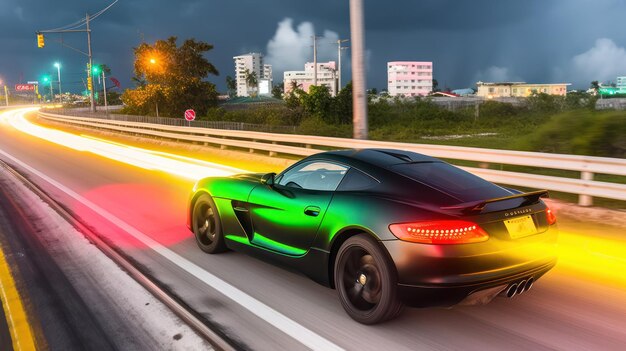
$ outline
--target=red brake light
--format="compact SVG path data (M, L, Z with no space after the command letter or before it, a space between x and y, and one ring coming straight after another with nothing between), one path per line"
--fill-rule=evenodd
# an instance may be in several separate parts
M551 225L555 224L557 220L556 216L552 210L548 208L546 208L546 216L548 224Z
M456 220L440 220L438 221L429 221L409 223L395 224L390 225L390 230L398 239L411 242L431 244L462 244L482 242L488 240L489 236L481 227L474 223L466 221Z

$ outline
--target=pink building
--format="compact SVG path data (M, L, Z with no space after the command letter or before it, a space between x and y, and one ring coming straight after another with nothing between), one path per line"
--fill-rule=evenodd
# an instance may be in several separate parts
M396 61L398 62L388 62L388 91L390 96L402 96L406 97L417 96L424 96L429 94L433 89L433 62Z

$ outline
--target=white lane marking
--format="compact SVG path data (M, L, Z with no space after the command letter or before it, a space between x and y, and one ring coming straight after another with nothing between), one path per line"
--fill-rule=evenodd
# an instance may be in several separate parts
M113 224L119 227L151 249L170 261L176 264L190 274L224 295L283 332L313 350L343 350L342 348L289 318L202 268L171 250L162 245L129 224L65 186L0 149L0 154L31 173L37 176L81 203Z

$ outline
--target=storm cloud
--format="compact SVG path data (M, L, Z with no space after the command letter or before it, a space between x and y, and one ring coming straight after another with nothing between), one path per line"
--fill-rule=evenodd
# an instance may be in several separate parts
M572 82L575 88L586 88L591 80L609 81L626 74L623 49L626 45L626 32L622 28L626 0L537 0L515 1L479 0L471 1L435 0L405 0L385 1L365 0L366 42L368 53L368 86L380 89L386 87L386 61L421 60L434 62L435 76L441 87L459 88L473 86L477 80L524 80L530 82ZM341 38L349 38L349 0L296 1L290 0L215 0L211 1L193 0L168 1L160 0L121 0L112 9L93 23L94 60L98 63L106 63L126 88L131 86L133 50L142 41L151 42L171 36L204 40L216 46L206 57L217 66L222 76L209 78L223 90L225 76L234 74L232 57L252 51L263 52L275 66L275 79L281 81L282 69L299 69L312 58L310 35L324 36L323 43ZM61 61L64 86L76 90L81 90L86 60L83 55L61 46L58 41L85 51L84 34L47 35L45 49L37 49L34 33L38 30L58 27L78 21L86 12L93 13L109 4L111 0L70 0L58 1L34 0L3 0L0 9L0 78L10 84L38 78L53 71L52 62ZM320 60L336 59L336 46L324 44L321 48ZM346 59L345 82L350 76L349 61Z

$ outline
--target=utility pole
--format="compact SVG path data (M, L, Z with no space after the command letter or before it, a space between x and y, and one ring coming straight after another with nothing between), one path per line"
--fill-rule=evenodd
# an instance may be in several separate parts
M340 39L337 41L338 47L338 63L337 70L338 74L337 91L338 93L342 88L342 69L341 71L342 63L342 50L348 49L346 48L348 47L344 47L343 48L342 43L349 41L348 39Z
M90 22L90 18L89 14L86 14L86 28L88 43L88 56L89 66L88 75L89 85L91 86L90 93L90 98L91 112L94 113L96 112L95 98L94 93L94 84L92 70L92 54L91 37Z
M313 37L313 46L314 66L314 72L313 85L316 86L317 86L317 78L318 80L317 73L318 69L317 64L317 40L318 38L315 34Z
M8 89L6 85L4 85L5 100L7 108L9 105Z
M96 112L96 108L94 92L93 88L94 86L92 70L92 53L91 36L90 21L99 17L119 1L120 0L114 0L111 4L106 7L92 16L86 14L85 22L81 21L73 24L55 29L40 31L37 32L38 42L40 48L44 48L44 33L59 33L82 32L87 32L88 52L86 53L78 49L72 47L66 44L61 41L61 45L67 47L88 57L88 88L91 87L90 92L90 103L92 112ZM86 25L86 29L77 29L83 26ZM63 29L68 28L70 29Z
M106 70L102 69L102 76L103 92L104 98L105 112L108 117L108 104L107 99L106 82L105 71Z
M364 19L363 0L350 0L351 37L352 47L352 64L353 86L353 137L356 139L368 139L367 102L365 69L364 28Z

